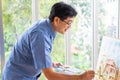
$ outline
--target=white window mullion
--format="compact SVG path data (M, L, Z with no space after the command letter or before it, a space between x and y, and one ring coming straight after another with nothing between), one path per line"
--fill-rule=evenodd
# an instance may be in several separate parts
M120 36L119 29L119 25L120 13L119 9L120 9L119 7L120 7L119 5L120 3L120 1L118 0L114 2L118 3L117 4L118 10L118 17L117 15L118 19L117 17L118 21L118 24L116 28L116 31L115 38L118 38L119 40L119 34Z
M120 39L120 0L118 0L118 32L117 30L118 34L118 38Z
M98 56L98 26L97 22L98 20L97 16L98 14L98 10L97 1L95 0L93 0L93 9L92 7L93 12L92 10L93 16L93 56L92 54L93 58L93 62L92 60L93 64L93 69L97 68L96 67Z
M68 30L65 35L65 65L71 65L71 55L72 57L71 52L71 50L70 52L71 48L70 37L70 31Z
M39 5L38 0L32 0L32 22L34 22L38 20L38 3Z
M4 49L4 41L3 37L4 39L3 34L3 28L2 15L2 0L0 0L0 59L1 63L0 61L1 65L1 69L3 69L3 68L5 62ZM1 70L1 71L2 71L3 70Z

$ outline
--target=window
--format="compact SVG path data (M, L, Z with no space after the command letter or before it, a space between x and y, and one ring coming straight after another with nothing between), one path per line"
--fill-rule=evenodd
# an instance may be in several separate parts
M120 19L119 21L120 15L120 9L119 0L62 0L64 1L75 7L78 13L77 17L76 17L72 26L68 32L64 36L60 34L57 35L57 37L54 42L53 46L52 57L53 61L60 62L64 63L62 64L67 64L72 66L73 67L81 69L81 70L95 68L98 56L99 50L101 43L102 37L104 36L108 36L116 38L119 38L120 36L119 29ZM39 5L38 6L34 5L32 6L32 1L36 1L34 0L31 1L27 0L2 0L2 11L3 15L4 37L4 47L5 55L5 59L6 61L14 44L24 30L30 26L32 22L32 10L31 6L37 11L35 15L36 18L37 16L37 19L47 18L52 4L58 1L63 1L61 0L51 0L53 1L45 0L37 0ZM0 30L2 30L1 28L1 24L0 26ZM0 55L2 55L1 53L0 51ZM0 35L2 34L1 32ZM1 62L3 61L2 59ZM1 49L1 45L0 47Z
M67 35L71 38L65 40L70 43L67 44L69 45L68 49L66 49L70 51L68 56L70 56L68 60L71 60L68 63L72 65L72 66L83 70L85 69L89 69L94 67L95 69L98 56L100 46L101 42L103 36L108 36L116 38L119 38L119 34L118 11L118 0L102 0L98 1L94 0L74 0L75 1L69 0L71 1L68 1L71 5L75 7L78 12L78 15L76 19L75 20L74 24L71 26L73 26L70 31L69 31ZM70 41L67 40L71 39L70 40Z
M76 8L76 9L78 13L77 19L76 17L73 25L70 31L70 41L69 41L71 45L70 44L71 48L70 46L71 56L71 65L74 67L81 69L81 70L88 69L92 68L92 31L93 33L92 28L92 4L91 0L80 0L82 1L78 0L74 1L71 0L69 3Z

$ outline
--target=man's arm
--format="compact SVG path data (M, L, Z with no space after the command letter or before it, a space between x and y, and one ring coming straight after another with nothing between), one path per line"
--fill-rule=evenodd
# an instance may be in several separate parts
M42 70L44 74L48 80L92 80L93 79L95 74L93 70L90 70L83 73L79 75L73 75L67 74L56 72L52 69L54 68L45 68Z

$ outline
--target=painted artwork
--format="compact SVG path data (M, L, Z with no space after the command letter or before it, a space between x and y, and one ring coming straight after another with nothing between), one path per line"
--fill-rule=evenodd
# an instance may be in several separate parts
M115 39L108 37L103 37L100 50L97 64L96 71L95 80L120 80L119 74L120 76L120 69L119 71L120 67L120 41L119 39Z

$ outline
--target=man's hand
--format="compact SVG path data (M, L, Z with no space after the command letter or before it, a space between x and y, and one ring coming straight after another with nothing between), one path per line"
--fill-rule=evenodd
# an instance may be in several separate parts
M86 71L82 74L80 74L80 79L77 80L92 80L94 78L95 74L96 73L92 70L87 70L89 71Z

